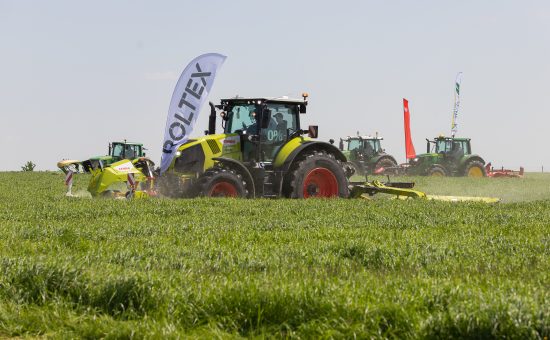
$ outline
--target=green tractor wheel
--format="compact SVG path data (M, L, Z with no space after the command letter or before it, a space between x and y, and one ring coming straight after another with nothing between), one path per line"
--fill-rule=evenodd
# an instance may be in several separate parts
M333 197L349 197L348 183L343 166L333 155L322 151L318 151L312 153L306 154L303 160L299 161L291 172L290 193L290 198L310 198Z
M464 176L478 178L487 176L486 170L482 162L473 160L475 161L469 161L465 168L464 172Z
M387 157L383 157L376 162L373 173L376 174L394 174L397 164L392 158L385 156Z
M443 167L439 165L434 165L428 169L427 174L428 176L439 177L444 177L448 176L447 172L444 167Z
M210 197L242 197L244 198L248 196L248 192L246 188L246 183L241 176L232 170L218 167L214 167L204 172L201 176L197 184L197 191L199 196Z

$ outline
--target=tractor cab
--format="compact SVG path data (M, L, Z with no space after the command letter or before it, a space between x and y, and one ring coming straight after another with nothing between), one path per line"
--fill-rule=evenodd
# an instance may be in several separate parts
M356 154L357 156L362 155L365 157L371 157L379 153L385 152L384 151L381 146L381 141L383 138L368 136L355 136L351 137L349 136L341 140L340 145L340 149L343 151L348 151L352 154Z
M125 141L123 142L113 142L109 144L109 156L112 157L113 162L118 161L124 159L133 159L146 156L144 151L143 144L127 142Z
M427 153L440 154L446 155L452 157L459 158L463 156L471 154L470 139L468 138L457 138L440 136L432 140L427 140Z
M222 126L226 135L236 134L240 136L242 147L242 161L272 162L280 148L289 140L301 134L300 123L300 113L305 113L307 101L287 98L238 98L224 99L218 108L222 109Z

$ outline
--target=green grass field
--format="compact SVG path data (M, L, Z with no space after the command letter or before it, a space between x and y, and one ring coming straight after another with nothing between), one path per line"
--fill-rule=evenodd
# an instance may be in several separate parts
M256 337L326 338L486 338L541 339L550 336L550 176L543 174L530 174L524 179L415 178L418 189L433 194L500 196L504 202L494 205L408 200L261 200L207 199L185 200L152 199L131 201L64 197L63 174L44 173L0 173L0 337L105 338L223 338ZM76 177L76 186L86 187L86 177Z

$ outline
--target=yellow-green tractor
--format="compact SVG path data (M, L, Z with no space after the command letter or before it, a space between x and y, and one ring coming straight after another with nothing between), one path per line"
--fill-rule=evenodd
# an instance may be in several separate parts
M282 197L297 198L320 197L349 197L348 178L352 172L345 167L346 158L339 149L329 143L313 140L318 134L318 126L311 126L303 131L300 120L301 114L306 114L307 94L303 94L303 99L275 98L243 98L239 97L221 100L221 104L215 106L211 103L209 129L204 137L191 139L179 147L175 157L168 169L159 179L158 183L160 192L165 195L175 197L215 196L228 197ZM223 133L215 134L216 109L222 120Z

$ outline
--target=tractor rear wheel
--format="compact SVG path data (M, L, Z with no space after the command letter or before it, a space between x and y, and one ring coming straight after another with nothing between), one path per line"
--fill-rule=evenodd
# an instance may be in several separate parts
M487 176L487 173L485 167L482 162L473 160L475 161L469 161L465 168L464 172L464 176L471 177L476 177L478 178Z
M439 165L434 165L428 169L427 174L428 176L439 177L444 177L448 176L447 172L444 167L443 167Z
M373 173L376 174L395 174L395 170L393 169L388 169L397 167L397 162L392 159L393 158L387 157L383 157L377 161L374 167Z
M302 160L297 162L290 175L290 198L296 198L345 197L349 197L348 181L343 166L334 156L323 151L318 151L306 154Z
M199 196L210 197L248 197L248 192L246 188L246 182L243 180L242 176L233 170L219 167L214 167L204 172L199 178L197 185L197 192Z

